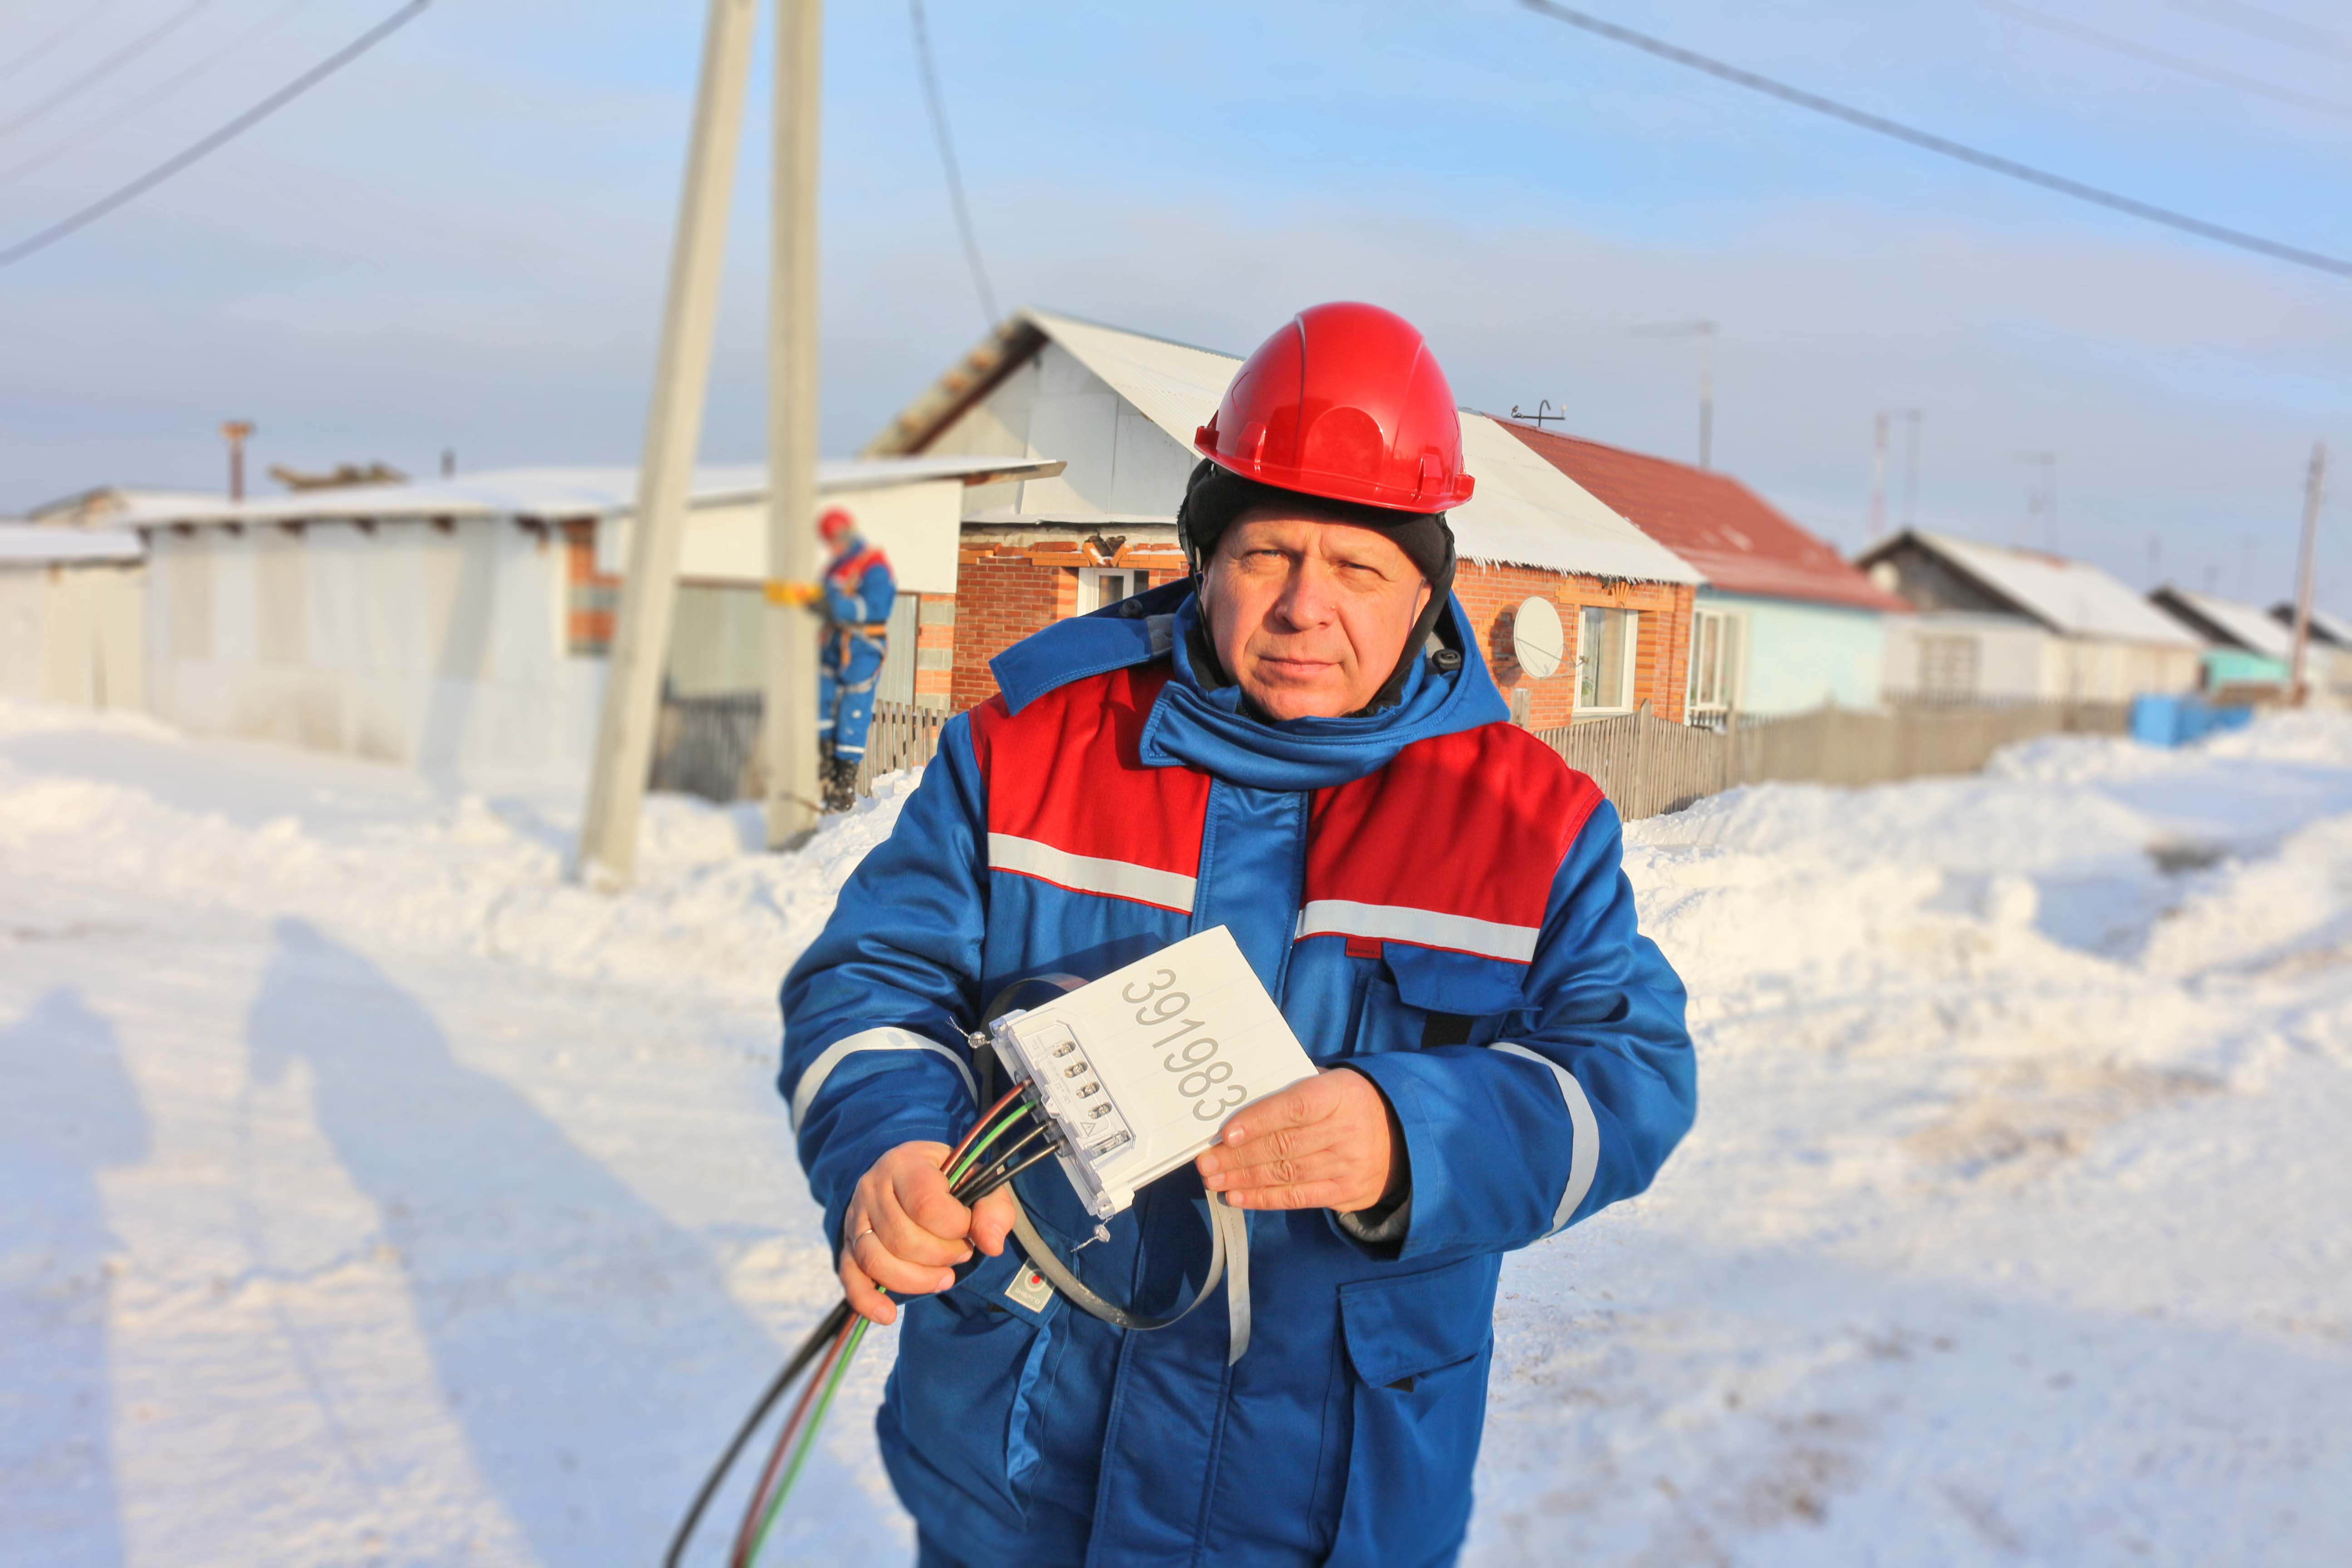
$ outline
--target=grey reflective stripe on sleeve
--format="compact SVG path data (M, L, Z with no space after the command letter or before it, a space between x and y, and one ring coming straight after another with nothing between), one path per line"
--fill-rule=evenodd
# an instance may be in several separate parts
M1491 1048L1518 1056L1545 1066L1554 1075L1570 1118L1572 1130L1571 1165L1568 1182L1553 1219L1553 1233L1565 1226L1590 1192L1597 1173L1599 1144L1597 1120L1580 1080L1557 1062L1525 1046L1498 1040Z
M960 1053L942 1044L903 1028L892 1026L866 1030L840 1039L822 1052L802 1074L790 1103L790 1121L795 1131L828 1076L847 1056L858 1051L929 1051L946 1058L957 1070L977 1103L977 1089L971 1068Z

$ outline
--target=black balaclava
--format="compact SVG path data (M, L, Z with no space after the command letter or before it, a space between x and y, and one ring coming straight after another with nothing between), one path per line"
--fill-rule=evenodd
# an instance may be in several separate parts
M1423 649L1446 604L1456 567L1454 540L1444 513L1409 513L1307 495L1250 479L1203 458L1192 470L1177 517L1180 542L1186 553L1197 595L1208 563L1226 529L1239 515L1255 506L1304 507L1318 517L1375 529L1393 540L1430 584L1431 596L1408 637L1397 664L1360 714L1373 713L1394 704L1417 655ZM1232 684L1209 637L1204 605L1190 651L1195 668L1215 688ZM1460 655L1444 650L1457 665Z

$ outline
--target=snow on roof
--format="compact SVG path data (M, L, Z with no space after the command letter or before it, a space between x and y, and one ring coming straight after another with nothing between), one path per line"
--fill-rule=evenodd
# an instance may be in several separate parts
M2191 632L2232 643L2246 651L2283 660L2292 658L2292 628L2281 626L2256 606L2168 584L2150 595L2151 601L2169 612L2185 612L2181 618Z
M1728 475L1507 421L1501 426L1539 456L1697 569L1712 587L1727 592L1822 603L1888 613L1908 613L1910 605L1880 588L1841 557L1833 546L1805 530Z
M130 492L121 521L132 526L427 517L603 517L627 514L635 506L638 470L632 466L508 468L426 482L337 487L231 501L223 496L163 497ZM1044 478L1061 471L1059 460L1011 457L939 456L828 459L819 464L818 490L827 494L943 479L976 483L997 478ZM689 505L700 507L758 501L766 494L766 470L761 465L714 465L697 468L689 490Z
M1460 554L1465 559L1628 580L1696 584L1701 573L1604 504L1566 474L1531 455L1494 420L1466 409L1461 413L1465 467L1476 481L1472 498L1448 514ZM1076 358L1184 449L1191 451L1196 430L1213 416L1240 358L1053 313L1028 309L1021 317Z
M2352 647L2352 620L2314 605L2310 613L2310 629L2313 640L2335 646ZM2290 637L2295 617L2295 607L2292 601L2283 601L2270 609L2271 617L2289 629Z
M102 562L134 562L143 558L143 545L137 532L125 530L46 525L0 520L0 563L22 565Z
M1921 530L1908 530L1864 552L1864 561L1885 554L1908 540L1937 554L1983 586L2063 635L2184 647L2202 647L2205 644L2129 587L2095 565L2045 553L2001 547Z

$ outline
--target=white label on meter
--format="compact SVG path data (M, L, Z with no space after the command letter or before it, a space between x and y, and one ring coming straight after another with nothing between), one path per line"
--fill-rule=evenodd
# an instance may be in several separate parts
M1062 1137L1057 1156L1078 1194L1104 1220L1130 1205L1137 1189L1198 1155L1240 1108L1313 1075L1317 1070L1225 928L1218 927L1186 939L1032 1011L1012 1014L993 1026L992 1042L1013 1079L1035 1086L1044 1110Z

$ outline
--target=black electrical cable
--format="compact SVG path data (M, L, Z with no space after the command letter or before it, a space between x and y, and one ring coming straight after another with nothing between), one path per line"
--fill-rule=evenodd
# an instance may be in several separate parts
M1549 0L1520 0L1528 8L1588 33L1894 140L2096 205L2223 244L2336 276L2352 278L2352 260L2315 252L2212 223L2085 184L1918 130L1675 46Z
M710 1471L675 1532L663 1561L666 1568L678 1568L684 1552L708 1507L745 1446L789 1387L842 1329L852 1310L845 1300L839 1303L799 1346L758 1400Z
M31 237L0 251L0 268L29 257L105 216L192 165L368 51L418 16L433 0L408 0L396 12L268 97L188 147L98 201Z
M965 1194L979 1192L982 1184L1003 1172L1012 1157L1041 1138L1050 1134L1051 1127L1040 1126L1019 1140L992 1159L989 1164L969 1173L950 1192L961 1201L968 1203Z
M992 329L999 319L995 298L982 261L968 205L937 77L922 0L909 0L912 26L926 100L948 183L953 212L968 264L986 316L986 325Z
M1057 1146L1048 1146L1010 1171L995 1177L973 1194L968 1203L976 1204L1007 1184L1028 1169L1057 1152Z
M853 1311L845 1298L810 1332L761 1394L709 1471L675 1531L663 1560L664 1568L677 1568L709 1504L751 1439L788 1389L849 1322ZM988 1184L966 1200L974 1203L1054 1151L1053 1145L1012 1172L1003 1172L1004 1160L1051 1129L1042 1127L1024 1138L979 1175ZM950 1166L998 1120L1003 1110L1028 1090L1017 1085L982 1115L943 1163ZM968 1172L954 1190L961 1200L971 1187L976 1173Z

